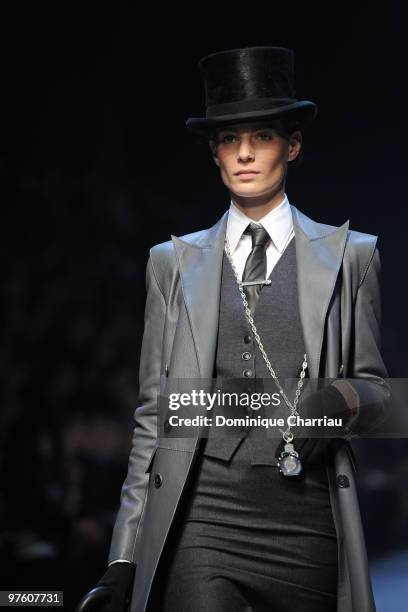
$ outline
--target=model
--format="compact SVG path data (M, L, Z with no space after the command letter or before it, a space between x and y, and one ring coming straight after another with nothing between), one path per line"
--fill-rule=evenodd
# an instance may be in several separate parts
M113 601L104 610L123 612L128 595L130 612L250 612L371 612L375 610L354 478L355 465L348 438L374 415L381 415L387 396L386 371L380 352L380 263L376 236L350 230L348 221L339 227L315 222L289 202L285 189L288 166L298 162L302 146L302 128L316 117L317 104L295 98L293 50L280 47L251 47L214 53L199 61L206 92L206 117L188 119L187 127L206 140L230 197L230 207L211 228L185 235L152 247L146 270L147 297L140 365L140 392L129 464L111 544L108 570L99 584L110 587ZM217 387L227 380L241 381L249 392L261 381L269 381L281 398L283 411L309 417L341 415L349 435L336 438L298 437L284 427L281 438L268 436L262 427L246 426L233 436L202 435L176 436L168 419L158 433L158 401L161 384L182 379L215 380ZM306 378L332 381L302 403L301 390ZM300 397L298 404L284 392L285 380L294 378Z

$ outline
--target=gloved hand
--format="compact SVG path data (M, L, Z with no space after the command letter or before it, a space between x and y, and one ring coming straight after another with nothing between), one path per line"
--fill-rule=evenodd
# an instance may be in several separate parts
M292 443L295 449L298 453L303 466L312 458L321 457L321 455L334 437L341 437L345 433L347 424L352 416L352 412L343 395L334 385L328 385L321 390L310 394L304 400L299 402L297 412L302 419L319 418L325 417L332 419L342 418L343 423L342 427L301 426L290 428L294 436ZM282 439L276 451L277 460L284 449L285 441Z
M107 586L111 591L112 597L109 603L103 606L101 612L125 612L131 593L131 588L133 584L135 569L135 564L124 562L117 562L108 567L106 572L96 586Z

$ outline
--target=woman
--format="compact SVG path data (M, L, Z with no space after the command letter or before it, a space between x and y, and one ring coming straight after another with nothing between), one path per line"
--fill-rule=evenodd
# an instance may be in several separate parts
M169 387L180 379L214 381L219 386L232 379L244 384L249 393L269 383L280 393L282 413L342 417L348 436L380 418L387 395L386 372L379 350L380 299L379 284L380 264L375 236L349 230L347 222L339 228L314 222L289 203L285 190L287 167L300 157L303 127L316 116L316 104L295 99L293 51L279 47L255 47L220 52L201 59L200 66L206 89L207 117L189 120L186 126L207 140L231 200L229 209L212 228L170 240L151 249L146 274L147 296L140 368L140 404L135 413L134 437L109 556L109 569L98 585L109 585L113 598L108 610L124 610L126 594L131 595L130 610L199 611L249 610L371 612L374 608L349 446L345 439L319 438L319 428L293 438L293 432L284 427L280 439L269 436L264 427L246 426L234 436L217 437L213 427L185 436L175 433L169 418L158 420L158 400L161 382ZM282 391L285 379L293 378L300 393L305 377L331 379L324 387L297 404Z

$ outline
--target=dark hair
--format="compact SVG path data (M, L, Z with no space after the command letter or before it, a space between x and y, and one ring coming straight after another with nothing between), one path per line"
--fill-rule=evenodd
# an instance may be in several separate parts
M301 123L297 118L283 117L276 119L266 119L265 122L261 121L263 126L273 128L278 134L278 135L288 140L294 131L301 130ZM303 149L302 147L296 158L288 163L288 167L299 167L303 162ZM208 143L212 141L216 142L217 132L220 128L213 128L208 135Z

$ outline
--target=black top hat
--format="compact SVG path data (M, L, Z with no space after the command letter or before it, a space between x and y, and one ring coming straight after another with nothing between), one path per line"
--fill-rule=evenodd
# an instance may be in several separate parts
M208 135L210 129L223 125L258 119L292 117L302 126L312 121L317 113L317 104L307 100L297 100L295 92L294 73L294 53L291 49L269 46L257 46L218 52L203 57L198 63L204 82L206 97L206 118L189 118L186 123L187 128L202 135Z

